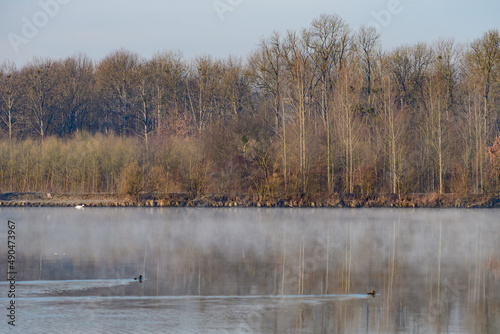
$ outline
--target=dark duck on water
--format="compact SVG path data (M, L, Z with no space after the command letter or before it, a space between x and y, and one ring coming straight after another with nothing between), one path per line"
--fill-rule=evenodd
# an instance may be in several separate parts
M140 283L142 283L143 277L144 276L140 275L139 276L134 278L134 280L139 280Z

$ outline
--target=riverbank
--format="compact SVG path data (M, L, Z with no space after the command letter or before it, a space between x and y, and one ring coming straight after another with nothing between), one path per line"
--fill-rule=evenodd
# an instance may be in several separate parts
M114 194L83 194L49 193L23 193L18 192L0 194L0 207L71 207L82 203L87 207L310 207L339 208L346 207L355 208L368 207L419 208L491 208L500 207L500 197L489 197L477 195L459 196L452 194L411 194L400 197L395 195L384 195L368 198L362 198L351 195L340 196L338 193L328 197L289 197L285 199L263 199L256 196L243 194L237 195L209 195L194 197L180 193L157 196L146 196L139 198Z

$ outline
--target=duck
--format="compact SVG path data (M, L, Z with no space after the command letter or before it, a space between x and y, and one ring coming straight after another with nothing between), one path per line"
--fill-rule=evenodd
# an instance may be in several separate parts
M367 295L373 296L373 298L376 294L375 290L371 290L373 291L367 293Z
M85 205L83 204L79 205L76 205L75 208L78 209L83 209Z
M142 283L143 277L144 276L140 275L139 276L134 278L134 280L139 280L140 283Z

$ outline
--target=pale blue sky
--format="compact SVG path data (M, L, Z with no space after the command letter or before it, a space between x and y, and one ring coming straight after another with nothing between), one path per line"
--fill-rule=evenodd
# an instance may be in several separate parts
M229 55L246 56L256 46L261 37L270 35L273 30L284 32L288 29L297 30L308 26L313 19L324 13L337 13L354 29L364 24L372 24L378 20L384 49L389 49L400 45L419 41L432 42L441 37L453 37L459 42L468 42L479 37L490 28L500 29L500 1L496 0L353 0L349 1L329 0L188 0L181 1L160 0L0 0L0 61L9 60L21 65L35 57L59 59L83 52L95 60L100 60L112 51L123 47L145 57L151 57L156 51L179 50L188 59L204 53L223 58ZM218 3L227 6L227 11L218 13L213 5Z

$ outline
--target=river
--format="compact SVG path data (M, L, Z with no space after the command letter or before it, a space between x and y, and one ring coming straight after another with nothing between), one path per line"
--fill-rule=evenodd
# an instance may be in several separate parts
M0 278L1 332L38 333L408 333L500 333L500 209L361 209L147 208L0 208ZM8 235L15 235L15 257L11 271L8 267ZM9 324L9 307L14 300L15 327ZM8 234L8 221L14 222L15 233ZM9 272L15 272L15 282L8 281ZM9 298L8 293L14 286L15 298Z

